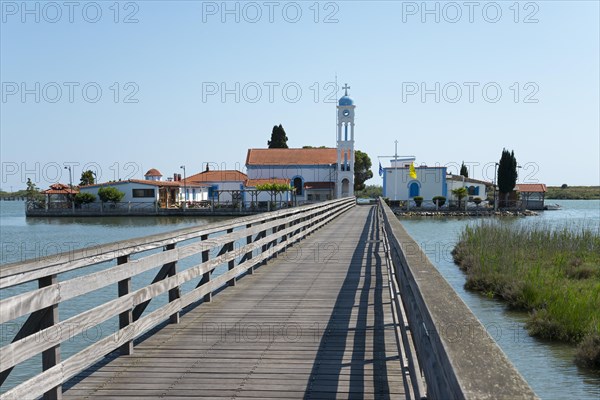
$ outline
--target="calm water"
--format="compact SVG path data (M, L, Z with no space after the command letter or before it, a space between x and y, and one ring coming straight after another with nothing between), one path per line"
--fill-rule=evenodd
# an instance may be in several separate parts
M0 201L0 226L1 264L56 254L90 246L166 232L189 227L203 225L227 219L223 217L142 217L62 218L25 218L23 202L9 201ZM96 341L118 331L118 318L112 318L97 326L84 327L84 332L61 344L61 357L65 359ZM65 320L79 313L116 298L116 284L61 303L59 309L59 320ZM0 391L1 393L41 371L41 357L35 357L18 365L12 372ZM8 345L26 318L22 317L12 322L0 325L0 346ZM59 279L64 280L103 269L116 264L112 261L59 275ZM150 283L156 273L156 269L139 275L132 279L133 291ZM35 288L36 284L31 283L5 289L0 292L0 298L5 298ZM145 311L144 315L165 304L168 300L165 293L153 300ZM178 264L178 268L184 269L200 262L199 257L191 257ZM195 282L190 282L180 288L184 294L195 286ZM214 272L218 276L224 269L220 267ZM142 255L151 254L160 250L146 252Z
M460 233L466 225L480 223L475 219L447 218L443 219L421 218L400 220L409 233L422 247L432 262L483 324L505 353L539 396L544 399L600 399L600 374L579 368L573 364L574 350L571 346L545 342L529 337L524 327L527 314L508 311L502 303L464 289L465 276L454 263L450 253L457 241ZM493 219L499 223L532 225L538 223L557 228L567 226L574 230L583 227L600 231L600 201L552 200L548 202L562 205L562 210L540 212L539 216L498 219Z
M462 229L468 224L479 223L474 219L403 219L402 223L465 302L482 322L523 376L542 399L600 399L600 375L577 368L572 361L574 352L571 346L545 343L529 337L523 328L526 315L507 311L501 303L464 290L465 277L453 263L450 253ZM23 202L0 202L0 242L2 247L1 264L53 254L87 246L149 235L218 221L218 218L187 217L77 218L25 219ZM518 224L532 224L537 222L556 227L568 226L575 230L582 226L600 231L600 201L555 201L563 206L563 210L543 212L536 217L501 219L501 223ZM114 318L62 344L61 349L63 359L80 350L99 338L107 336L116 330L117 322ZM106 288L61 304L60 315L61 320L115 297L115 288ZM39 358L34 358L15 368L1 392L38 372L41 364ZM13 325L0 325L0 344L4 345L12 339L22 318ZM133 281L134 289L143 285L153 278L155 270ZM150 304L148 312L166 303L166 298L160 298ZM6 289L0 296L5 297L12 295L16 289ZM77 276L78 270L64 275L61 279ZM97 268L107 267L100 264Z

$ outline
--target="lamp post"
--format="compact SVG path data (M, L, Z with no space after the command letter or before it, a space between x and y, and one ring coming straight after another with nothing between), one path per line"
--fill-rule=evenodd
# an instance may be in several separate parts
M74 203L72 195L73 188L72 181L72 170L70 165L67 166L65 166L64 169L68 169L69 173L69 188L70 190L69 195L68 197L71 203L71 207L74 213Z
M183 169L184 177L184 210L187 206L187 195L186 176L186 169L185 165L183 165L179 167L182 169Z
M494 178L494 208L495 212L498 208L497 193L496 183L497 179L497 168L499 165L499 163L497 162L495 163Z

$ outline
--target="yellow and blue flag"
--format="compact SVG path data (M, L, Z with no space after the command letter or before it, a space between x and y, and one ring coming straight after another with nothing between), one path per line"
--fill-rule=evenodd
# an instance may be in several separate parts
M414 162L411 162L409 169L409 174L412 179L417 179L417 176L416 171L414 166Z

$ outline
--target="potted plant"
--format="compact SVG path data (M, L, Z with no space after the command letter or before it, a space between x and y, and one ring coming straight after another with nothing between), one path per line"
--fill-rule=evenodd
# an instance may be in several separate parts
M423 197L421 196L415 196L413 199L416 205L416 207L420 207L421 206L423 201Z
M446 201L446 197L442 196L434 196L432 199L433 203L437 205L438 207L442 207L445 203Z

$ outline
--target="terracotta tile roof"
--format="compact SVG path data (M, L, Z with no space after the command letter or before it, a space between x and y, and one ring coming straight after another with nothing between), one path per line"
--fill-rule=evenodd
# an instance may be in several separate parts
M158 176L162 177L163 175L156 169L153 168L149 170L143 175L146 176Z
M232 182L244 182L248 179L247 175L239 171L235 170L216 170L214 171L206 171L188 177L184 180L189 184L191 183L212 182L223 182L227 181Z
M44 194L76 194L80 191L76 188L70 189L68 185L59 183L54 184L50 185L50 188L42 192Z
M183 187L184 185L183 181L154 181L150 180L128 179L130 180L108 182L96 184L91 185L81 186L81 188L88 188L106 186L111 186L128 183L134 183L143 184L160 187ZM189 182L185 185L190 188L195 187L205 187L209 185L198 183L191 183Z
M277 178L273 178L269 179L250 179L246 180L244 185L247 187L256 187L256 186L270 183L285 184L289 185L290 184L290 180L289 179Z
M515 188L516 190L520 192L533 193L544 193L548 190L546 190L546 185L544 184L517 184Z
M337 163L337 150L334 148L315 148L311 149L249 149L247 154L246 165L327 165Z
M488 186L493 186L493 182L484 181L471 178L465 178L465 183L471 183L482 184ZM462 182L463 178L462 175L458 175L448 174L447 177L448 180L458 181Z
M161 187L183 187L184 185L183 181L161 181L143 180L131 179L127 181L134 183L146 184ZM209 186L204 184L187 182L184 186L191 187L204 187Z
M334 182L306 182L304 186L307 189L332 189L336 186Z

